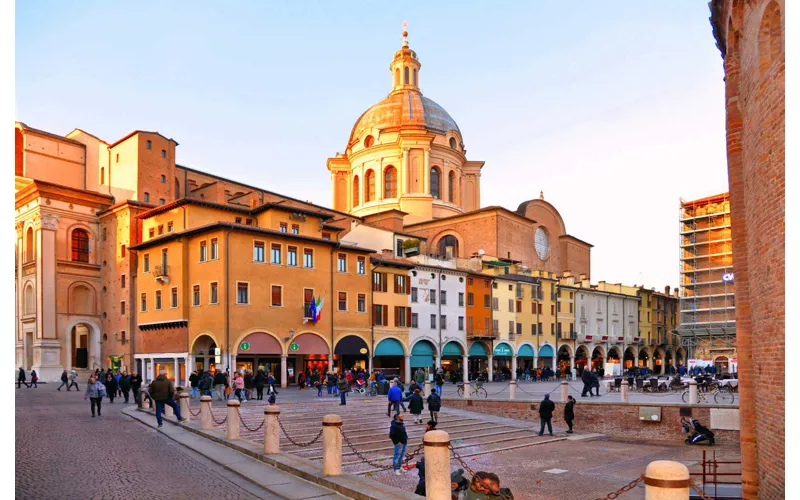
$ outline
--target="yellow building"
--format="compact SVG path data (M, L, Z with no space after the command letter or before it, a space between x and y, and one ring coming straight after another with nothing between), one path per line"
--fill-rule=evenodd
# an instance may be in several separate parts
M374 368L381 369L386 377L397 376L409 383L411 374L409 342L409 331L414 321L424 321L428 319L414 317L410 303L411 285L410 270L414 268L414 264L392 256L390 250L379 257L373 257L371 261L372 271L371 299L372 303L372 343L374 355Z

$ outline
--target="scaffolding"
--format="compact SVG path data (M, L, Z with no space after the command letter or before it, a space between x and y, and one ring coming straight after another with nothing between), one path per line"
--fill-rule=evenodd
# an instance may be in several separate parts
M701 342L710 352L729 353L735 350L735 308L733 262L729 192L693 201L680 200L679 227L679 253L681 290L680 299L680 324L678 331L681 336L681 344L692 352Z

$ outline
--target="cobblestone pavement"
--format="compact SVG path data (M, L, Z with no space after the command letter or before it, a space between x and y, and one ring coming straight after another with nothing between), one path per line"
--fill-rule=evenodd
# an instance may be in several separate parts
M16 499L125 499L244 499L267 498L259 494L264 491L239 478L235 478L219 466L175 443L156 431L148 429L120 413L125 404L104 402L102 417L91 418L89 403L83 400L83 392L56 391L56 384L43 384L37 389L16 389L15 430L16 472Z

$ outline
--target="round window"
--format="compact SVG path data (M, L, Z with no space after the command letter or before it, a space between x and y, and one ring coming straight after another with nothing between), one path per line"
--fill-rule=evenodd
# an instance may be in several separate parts
M534 240L535 248L537 254L541 260L546 260L548 256L549 252L549 243L547 235L545 231L542 227L536 228Z

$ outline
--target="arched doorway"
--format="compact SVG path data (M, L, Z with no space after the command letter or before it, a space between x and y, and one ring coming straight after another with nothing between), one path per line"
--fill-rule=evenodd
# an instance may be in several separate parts
M605 365L605 353L604 349L600 346L595 346L592 352L591 359L591 364L590 366L592 371L600 370L600 374L604 373Z
M620 356L620 347L614 346L608 351L607 356L605 369L607 375L618 376L622 374L622 368Z
M425 371L426 375L433 373L435 362L436 350L434 344L427 340L420 340L413 345L411 352L411 358L410 363L411 369L415 371L421 369Z
M208 335L200 335L195 340L191 352L194 357L194 369L204 372L208 371L212 374L216 372L218 365L221 365L221 353L212 337Z
M646 349L641 349L639 353L638 360L638 366L641 370L643 368L645 369L649 369L650 363L650 356Z
M532 346L528 344L524 344L519 347L518 352L518 368L524 371L526 368L529 369L533 368L534 364L533 365L535 354L534 350Z
M299 375L300 370L311 372L316 369L321 373L327 373L329 369L329 365L328 361L330 353L329 347L325 340L319 335L310 332L300 334L288 341L287 358L287 381L295 383Z
M463 377L462 361L463 355L463 350L460 344L454 341L450 341L442 348L442 367L445 373L449 373L451 380L461 380Z
M665 351L664 373L670 375L674 373L674 357L673 353L669 350Z
M283 349L279 341L271 334L264 332L252 332L245 337L235 346L236 366L237 372L250 372L254 374L262 369L267 376L271 372L276 377L276 383L281 383L283 376L281 368L281 357Z
M577 375L580 376L585 368L587 367L590 359L588 349L586 346L582 345L577 348L575 356L575 366Z
M442 238L439 243L439 255L444 258L448 258L458 257L459 254L458 241L455 236L451 235L447 235Z
M367 343L359 337L354 335L349 335L342 338L338 341L334 350L335 355L334 360L337 370L342 371L354 369L367 371L369 358L369 349Z
M725 356L718 356L714 361L714 365L716 369L716 373L720 374L724 374L729 373L729 358Z
M552 346L548 344L545 344L540 347L538 358L538 368L553 368L553 363L554 351Z
M636 365L636 358L634 349L632 347L628 347L625 351L624 355L623 364L625 370L632 368Z
M558 349L557 366L563 375L571 377L572 361L572 357L569 346L563 345Z
M404 381L405 350L401 342L393 338L384 338L375 346L374 368L381 371L388 380L397 377Z
M68 363L70 368L93 370L97 368L103 368L110 363L103 363L101 348L101 332L99 327L91 320L87 318L77 318L68 324L67 329L67 346L69 354ZM31 333L31 345L33 335Z
M676 363L679 369L681 368L679 367L685 366L685 362L686 358L684 347L683 349L682 347L677 349L675 355L676 359Z
M664 355L662 350L663 349L659 348L655 350L653 357L653 373L657 375L662 375L664 372Z
M484 371L488 371L488 366L487 362L488 360L486 346L480 342L473 342L469 348L469 375L473 380Z
M493 352L493 369L494 373L499 373L501 372L507 377L506 380L510 380L511 372L512 358L514 354L513 348L506 342L500 342L495 345Z

